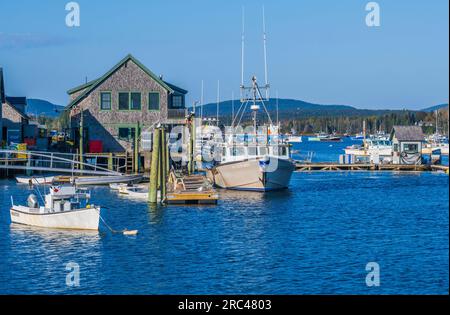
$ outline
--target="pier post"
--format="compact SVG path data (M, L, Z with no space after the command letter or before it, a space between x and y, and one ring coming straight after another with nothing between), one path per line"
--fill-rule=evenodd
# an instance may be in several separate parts
M113 170L113 154L110 152L108 156L108 170Z
M79 130L80 134L79 147L80 168L82 170L84 169L83 160L83 133L84 135L83 128L84 119L83 116L83 109L84 108L80 107L80 126Z
M161 197L161 203L165 202L166 197L167 181L167 164L166 160L167 156L166 151L167 151L166 140L166 132L165 127L162 127L161 132L161 145L160 143L161 150L161 164L160 162L161 168L161 181L160 185Z
M195 115L196 114L192 113L189 118L190 136L189 147L188 166L188 174L191 175L194 171L194 154L195 148L194 150L195 142Z
M139 121L136 125L135 135L134 148L134 172L137 174L139 171L139 132Z
M156 127L153 133L153 140L152 155L150 175L149 198L149 202L152 203L157 203L158 173L159 160L160 136L160 129Z

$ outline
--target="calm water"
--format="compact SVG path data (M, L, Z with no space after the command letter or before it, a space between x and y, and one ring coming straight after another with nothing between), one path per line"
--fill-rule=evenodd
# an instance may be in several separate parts
M289 190L263 195L259 193L220 191L221 199L218 206L170 206L153 209L144 202L137 202L119 196L105 187L93 188L93 201L109 209L102 210L103 217L116 229L139 229L138 236L111 235L102 225L100 233L49 230L11 225L9 217L10 195L14 194L15 203L24 202L30 192L26 186L18 186L13 180L0 180L0 293L93 294L156 294L245 293L264 294L449 294L449 175L435 173L409 174L357 172L351 173L318 172L314 173L294 173ZM380 266L381 286L376 288L365 286L365 267L368 262L377 262ZM66 286L66 265L69 261L80 265L80 286L76 288Z

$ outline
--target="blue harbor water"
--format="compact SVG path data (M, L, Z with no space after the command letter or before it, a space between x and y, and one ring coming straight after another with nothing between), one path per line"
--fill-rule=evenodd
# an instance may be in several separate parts
M12 180L0 180L0 294L229 294L449 294L449 176L441 173L315 172L294 174L288 190L266 194L220 190L221 199L217 206L172 206L153 208L145 203L121 197L106 187L92 188L93 202L104 207L101 214L114 229L139 229L138 236L126 236L110 233L103 225L100 232L59 231L12 225L9 218L10 195L14 196L15 203L25 203L30 191L27 186L19 186ZM371 261L380 265L380 287L366 286L366 265ZM66 265L71 261L80 266L80 287L66 286Z

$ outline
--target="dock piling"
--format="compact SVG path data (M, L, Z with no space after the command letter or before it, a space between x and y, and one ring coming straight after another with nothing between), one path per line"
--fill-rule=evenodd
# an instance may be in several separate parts
M160 137L160 128L155 128L153 135L153 140L152 155L150 175L149 194L149 202L155 204L157 203L158 176L159 160Z

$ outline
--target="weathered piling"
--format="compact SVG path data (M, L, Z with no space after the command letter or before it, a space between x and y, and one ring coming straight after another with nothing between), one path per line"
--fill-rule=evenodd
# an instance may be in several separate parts
M155 128L153 135L152 157L150 174L149 195L149 203L157 203L158 176L159 161L160 137L160 128Z
M161 197L161 202L165 202L166 198L167 182L167 169L166 171L167 164L166 160L167 156L166 151L167 151L166 132L165 128L164 126L161 130L161 143L160 147L161 147L160 153L161 159L160 163L161 167L160 183Z
M137 175L139 172L139 132L139 121L136 125L135 135L134 140L134 171Z
M190 175L194 173L194 156L195 136L195 115L193 112L189 117L190 136L189 141L188 163L188 174Z
M79 155L80 163L79 165L81 170L85 169L84 168L83 161L83 132L84 134L83 127L84 122L83 113L83 109L81 106L80 111L80 126L79 130L80 134L79 145Z

